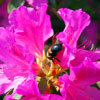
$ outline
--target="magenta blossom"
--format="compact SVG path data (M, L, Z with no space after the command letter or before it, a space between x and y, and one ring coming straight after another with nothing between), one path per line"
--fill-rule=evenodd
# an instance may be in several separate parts
M46 4L39 9L38 9L36 14L36 11L34 9L30 8L28 8L21 6L16 10L12 10L14 11L11 13L9 18L11 26L14 28L15 34L15 38L18 43L23 45L27 45L28 46L31 53L34 54L37 58L39 57L39 60L43 59L43 60L45 59L43 54L45 41L50 37L54 34L53 33L50 22L50 18L49 17L46 13L46 8L47 10ZM63 32L59 33L58 37L57 35L58 40L59 40L63 43L64 49L60 52L58 53L57 58L61 61L59 62L55 59L56 60L55 63L60 64L61 67L65 67L66 68L70 67L70 61L74 59L75 62L77 55L75 55L79 52L77 48L77 41L81 33L88 24L89 26L90 20L90 18L88 14L84 12L80 9L75 11L65 8L66 9L62 9L58 10L58 12L65 22L65 28ZM39 68L35 69L37 68L32 67L32 71L40 69ZM85 57L90 55L85 55L84 56L80 62L79 65L83 59L84 60ZM86 54L84 49L83 51L79 54L81 55L84 53ZM42 68L41 62L42 61L38 61L38 63ZM30 16L33 14L35 16ZM42 16L40 18L40 15L44 15ZM43 64L45 62L44 60ZM90 52L92 51L87 51ZM23 17L22 15L23 13ZM88 54L90 54L89 52ZM40 55L40 57L38 56ZM81 60L81 57L80 58Z
M18 23L16 23L16 35L24 35L27 40L25 40L22 44L22 46L18 44L20 43L21 45L21 41L17 44L15 40L14 35L12 28L15 28L13 24L11 29L9 28L3 29L5 28L0 28L0 69L2 69L2 73L1 71L0 75L5 77L6 78L4 79L2 76L1 80L2 82L0 87L4 90L5 91L0 90L0 93L2 93L6 92L16 86L10 86L11 83L12 85L14 81L14 85L16 85L15 83L16 79L24 78L28 78L29 73L30 69L30 67L31 62L33 67L34 65L34 68L38 68L38 65L36 63L32 63L34 59L34 54L38 53L38 54L42 56L43 49L44 47L44 43L49 37L53 35L53 30L51 28L50 19L49 15L46 14L46 10L47 6L45 6L41 7L38 11L36 11L32 8L28 8L28 9L25 7L20 6L22 7L19 7L19 14L22 9L21 16L23 11L24 14L26 15L22 17L28 18L27 19L25 23L20 23L20 22L21 17L19 15L19 19L16 20L20 21ZM10 20L13 16L12 16L14 10L10 16ZM30 36L31 37L33 36L32 40L29 40ZM44 9L45 9L44 12L42 12L40 11ZM36 39L37 38L41 41L36 41ZM31 14L35 15L32 18ZM7 80L5 84L4 81L5 79ZM26 22L26 27L24 28L23 25L24 27ZM33 70L36 72L37 70L38 69ZM27 35L29 35L29 37L28 39ZM23 28L26 30L22 30ZM30 44L32 41L32 45ZM38 48L40 45L40 49ZM15 12L14 14L17 15ZM32 54L28 53L31 52ZM29 32L29 31L30 28L30 33ZM30 34L31 33L33 34L30 35ZM23 43L27 42L26 43L26 44ZM30 49L31 47L32 49L32 50ZM40 69L39 67L38 71ZM4 87L5 85L7 87ZM6 88L4 89L2 87ZM14 11L16 12L16 10ZM44 18L45 16L45 20ZM30 23L30 27L29 25ZM29 51L28 49L29 47ZM22 24L22 27L21 25ZM20 28L19 26L20 25ZM46 34L47 33L49 34ZM25 35L26 34L26 37ZM17 38L16 39L17 41Z
M48 0L27 0L28 3L33 7L37 9L42 5L40 4L47 4L48 2Z
M13 10L9 17L10 27L5 29L0 27L0 68L2 73L1 76L5 77L10 88L14 88L12 95L8 95L6 99L9 100L15 100L17 99L13 97L17 94L22 96L23 97L18 100L32 100L36 99L45 100L54 100L55 98L61 100L67 100L65 99L72 100L80 100L79 98L94 100L96 96L99 97L98 95L99 91L95 88L91 88L91 85L95 84L96 82L100 81L100 77L99 79L100 74L99 61L98 63L100 51L99 49L94 51L86 50L82 48L78 48L77 43L77 41L81 33L85 27L89 25L90 21L90 18L88 14L84 12L80 9L75 11L68 9L67 8L58 10L58 12L65 22L65 28L63 32L61 32L57 35L58 43L62 45L62 49L56 54L53 52L52 48L55 44L52 46L46 51L45 48L45 44L48 39L53 36L53 30L51 26L50 17L46 12L47 8L47 5L43 5L37 10L36 10L30 7L26 7L22 6L18 7L18 9ZM22 78L23 80L16 85L15 83L14 83L17 76L17 80L18 79ZM11 82L15 84L15 87L11 87ZM1 85L2 87L6 85L5 84L4 81ZM94 90L97 92L95 93L91 92L90 90ZM6 92L10 89L7 87L7 91L5 87ZM83 91L79 90L83 88ZM69 70L69 75L67 74L68 72ZM77 98L72 98L75 96ZM83 95L80 94L83 93ZM93 58L96 57L98 58Z

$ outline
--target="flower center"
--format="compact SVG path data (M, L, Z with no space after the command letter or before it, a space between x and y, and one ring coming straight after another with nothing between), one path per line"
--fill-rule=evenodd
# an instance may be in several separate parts
M43 53L43 58L41 58L37 53L36 56L37 54L36 62L41 68L41 74L36 73L38 74L37 75L36 79L38 83L39 89L41 93L45 93L46 90L48 90L48 93L53 93L54 91L49 91L52 90L53 87L53 90L57 90L55 91L58 92L62 85L58 80L59 76L68 69L64 68L60 68L62 67L58 64L54 64L54 62L53 61L48 59L46 54L44 50Z

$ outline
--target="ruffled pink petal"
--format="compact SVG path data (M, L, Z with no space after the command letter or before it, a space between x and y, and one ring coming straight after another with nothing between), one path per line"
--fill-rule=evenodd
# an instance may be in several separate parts
M90 100L99 100L100 98L100 91L96 88L94 87L90 87L84 92L87 93L90 95Z
M13 10L9 17L9 21L11 25L15 30L16 34L15 33L15 38L17 41L18 42L21 44L29 46L30 50L33 54L36 53L38 53L41 57L44 49L44 42L53 35L53 31L51 27L50 19L49 15L46 14L47 7L48 6L44 5L36 11L32 8L27 8L23 6L20 6L17 10Z
M41 6L41 4L45 3L46 5L48 2L48 0L27 0L28 3L32 6L37 9Z
M73 80L75 84L79 84L81 86L87 86L92 85L99 81L100 81L100 76L99 78L100 74L100 63L95 63L97 62L93 63L89 58L85 58L85 59L82 63L81 65L73 67L70 68L70 79L72 82Z
M17 93L23 95L31 95L34 94L32 95L39 94L39 92L37 82L32 80L27 80L29 81L24 81L22 85L21 84L18 86Z
M66 42L73 47L76 47L77 43L77 41L81 33L84 29L84 28L90 24L90 16L86 13L81 10L83 9L81 9L74 11L66 8L64 9L62 8L58 10L58 14L61 16L65 23L65 27L64 31L58 34L57 38L65 44Z
M95 88L91 87L89 87L85 88L87 87L83 88L76 85L74 85L72 84L67 90L65 100L67 99L70 100L81 100L79 99L84 100L99 100L100 96L99 93L100 95L100 91Z
M26 57L25 52L26 52L23 48L22 46L16 44L12 36L10 35L13 33L3 28L0 28L0 33L1 31L0 36L0 60L1 64L0 65L0 69L1 67L7 77L12 80L13 80L15 76L24 76L24 77L28 76L29 70L29 62L27 61L28 57Z
M14 89L17 88L18 84L21 84L23 81L24 80L26 79L23 77L15 77L14 81L9 80L3 72L4 71L0 70L0 94L3 94L14 88Z
M73 66L77 66L81 64L85 58L86 57L88 57L94 62L98 61L100 58L100 50L98 49L93 51L81 49L78 49L74 51L75 58L71 61L71 63Z
M100 95L100 91L93 87L87 86L82 85L84 86L80 86L80 83L76 83L76 79L75 81L71 81L68 76L67 74L64 75L59 78L59 81L63 83L63 87L61 88L61 92L63 99L64 100L99 100L100 96L99 93Z

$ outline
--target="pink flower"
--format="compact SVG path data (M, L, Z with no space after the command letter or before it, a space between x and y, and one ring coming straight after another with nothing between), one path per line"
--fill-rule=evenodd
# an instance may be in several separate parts
M28 3L33 7L37 9L42 5L40 4L47 4L48 2L48 0L27 0Z
M0 63L0 67L2 71L1 77L4 77L5 80L7 80L7 87L4 92L10 90L8 89L14 88L14 91L12 95L8 95L6 99L11 100L15 99L13 97L16 93L20 95L21 95L25 96L19 100L32 100L36 99L45 100L52 100L56 99L63 100L69 99L67 100L74 100L72 99L80 100L80 98L88 99L92 96L92 100L96 100L93 98L98 97L99 90L98 92L96 88L91 88L91 85L96 83L96 82L100 81L100 71L99 64L97 61L99 58L100 51L99 49L95 51L91 51L80 48L78 48L77 43L77 41L80 35L83 30L90 22L90 18L88 14L84 12L80 9L75 11L65 8L66 9L60 9L58 12L61 16L65 22L65 28L63 32L60 32L57 38L59 41L59 43L62 43L62 48L53 59L49 59L48 55L51 56L53 51L49 48L46 53L46 50L44 50L45 46L45 42L52 36L53 36L53 30L51 26L50 19L50 17L47 13L46 15L47 5L43 5L37 10L36 10L30 7L27 7L21 6L17 9L13 10L9 17L9 21L11 26L10 28L3 29L5 28L0 28ZM18 82L17 85L15 84L16 80L16 78L20 80L22 77L22 81ZM2 87L6 85L4 81L1 85ZM70 71L70 75L66 74L68 70ZM90 90L95 90L96 93L91 92ZM58 95L58 94L62 94L62 97ZM83 88L83 91L79 90ZM14 86L11 87L12 83ZM75 96L75 98L72 97ZM93 58L96 57L98 58ZM44 84L44 89L43 87ZM43 91L40 90L42 89ZM82 93L83 95L80 94Z
M22 6L17 9L19 10L14 10L10 15L10 22L12 26L11 30L10 28L3 29L5 28L0 28L0 67L2 70L1 76L5 75L4 76L8 82L6 83L3 80L3 79L0 80L4 82L2 82L1 87L5 86L5 83L6 85L4 91L0 91L0 93L2 93L6 92L10 89L16 86L15 82L17 77L17 79L24 78L28 79L29 74L31 74L31 66L30 68L31 62L33 67L32 70L32 76L33 78L35 74L33 73L38 71L41 69L38 64L34 63L34 58L36 53L42 57L44 48L44 44L47 39L53 35L53 31L51 27L50 21L50 17L46 13L47 6L45 5L36 11L32 8L27 8ZM13 28L15 28L15 33L13 33ZM14 82L14 86L9 86L13 84ZM41 10L44 10L44 12L41 12ZM15 35L19 37L15 38ZM24 21L19 21L22 19ZM16 20L13 19L16 18ZM22 15L23 12L23 17ZM17 39L17 44L16 42ZM22 39L23 41L21 41ZM33 15L35 16L32 16ZM14 17L15 16L17 17ZM24 37L24 40L23 39ZM20 45L21 44L23 45ZM19 83L20 85L20 82Z
M90 86L99 81L100 81L100 63L96 64L98 63L94 63L88 58L86 58L82 63L80 66L72 67L70 69L70 74L69 76L66 74L60 77L59 80L59 81L63 83L63 86L61 90L61 93L64 99L65 100L99 100L100 96L99 93L100 95L100 91L96 89L97 88Z

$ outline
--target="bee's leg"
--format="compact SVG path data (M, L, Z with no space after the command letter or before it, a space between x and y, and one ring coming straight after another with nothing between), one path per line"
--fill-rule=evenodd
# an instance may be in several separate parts
M55 56L55 58L58 62L62 62L57 58Z

